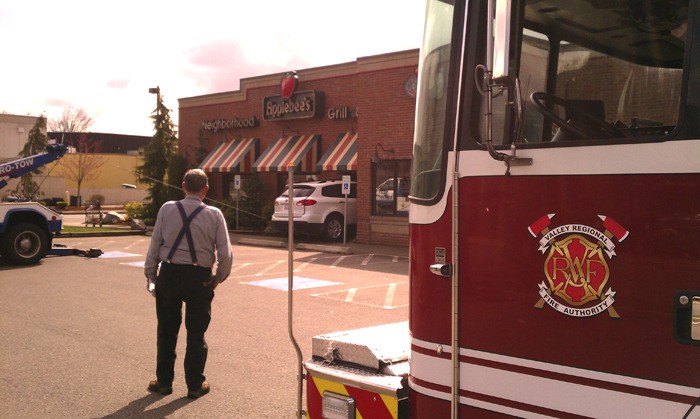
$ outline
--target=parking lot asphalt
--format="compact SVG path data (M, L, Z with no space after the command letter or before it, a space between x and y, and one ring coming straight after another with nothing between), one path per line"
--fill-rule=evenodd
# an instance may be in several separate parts
M350 240L345 243L326 242L319 239L299 236L294 239L294 249L315 251L327 253L344 254L379 254L409 257L409 246L395 246L358 243L354 240ZM265 247L288 248L288 239L286 235L271 235L256 232L237 230L229 230L230 242L235 245L260 246ZM150 235L151 227L144 230L135 230L128 226L107 225L103 228L113 230L117 228L121 231L103 231L97 226L94 231L75 233L62 233L61 237L127 235ZM64 217L64 226L85 226L84 213L73 213L65 212Z

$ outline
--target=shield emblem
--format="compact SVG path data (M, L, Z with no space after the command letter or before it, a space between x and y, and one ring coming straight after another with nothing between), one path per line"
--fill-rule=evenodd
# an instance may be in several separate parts
M553 241L546 259L544 268L551 292L572 306L578 307L601 298L609 276L609 268L603 252L603 246L592 242L579 234L572 234L558 241Z

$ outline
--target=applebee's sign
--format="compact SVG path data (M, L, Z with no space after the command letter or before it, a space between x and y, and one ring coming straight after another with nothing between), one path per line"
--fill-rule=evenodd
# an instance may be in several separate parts
M312 91L295 92L299 76L294 72L288 72L282 79L280 85L280 95L264 97L263 102L263 119L267 121L274 120L279 120L309 118L317 116L317 112L322 111L322 96L320 92Z

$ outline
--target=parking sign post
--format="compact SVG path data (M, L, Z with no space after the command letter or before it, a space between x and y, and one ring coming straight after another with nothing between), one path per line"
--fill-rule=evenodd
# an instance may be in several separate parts
M297 355L297 402L296 417L299 419L306 417L306 413L302 408L303 380L304 380L303 367L303 358L302 353L293 332L293 295L294 285L293 280L294 244L294 222L293 218L294 212L293 191L294 163L290 162L287 166L288 212L288 286L287 290L288 298L288 333Z
M344 219L343 236L343 246L346 246L347 228L347 217L348 213L347 208L348 200L348 196L350 192L350 188L351 176L347 175L342 175L342 192L345 197L344 204L345 205L344 210L344 214L343 221Z
M236 191L236 230L240 229L239 228L239 202L240 192L241 182L241 178L239 174L234 175L234 188Z

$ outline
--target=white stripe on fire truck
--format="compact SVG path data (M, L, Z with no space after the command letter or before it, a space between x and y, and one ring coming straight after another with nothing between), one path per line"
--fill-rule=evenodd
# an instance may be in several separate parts
M461 350L459 354L487 360L496 358L499 362L515 366L523 366L547 372L555 371L572 376L572 381L555 379L460 361L460 390L509 400L533 406L533 410L541 408L586 415L596 417L622 415L636 417L681 417L688 408L688 404L681 403L639 394L589 386L581 383L572 382L582 374L597 380L636 386L638 390L650 389L689 396L695 396L700 393L699 389L574 368L469 350ZM411 356L411 375L425 384L421 385L411 380L410 385L415 390L430 396L437 397L436 393L442 394L444 399L451 398L448 391L451 381L451 359L424 354L413 349ZM435 349L436 345L413 338L413 344L419 348ZM472 398L461 397L461 402L475 406ZM511 407L498 406L495 410L504 412ZM424 389L432 385L436 387L424 393ZM614 406L614 411L609 407Z
M482 351L460 348L460 356L464 356L516 366L524 367L543 371L568 375L581 378L585 378L653 390L683 395L685 396L696 397L700 394L700 389L696 388L666 383L643 379L584 369L548 363L532 360L491 353ZM440 344L438 344L422 340L416 338L412 338L411 342L414 346L432 351ZM441 352L448 354L452 353L451 346L446 345L442 345Z
M460 397L460 403L463 404L468 405L517 417L526 418L555 418L555 416L549 416L536 413L494 404L480 400L467 397ZM437 391L420 385L410 381L409 384L412 389L422 394L432 397L448 401L451 400L451 395L447 392Z
M547 147L518 150L518 156L533 158L533 165L512 167L510 172L512 176L567 175L676 174L691 174L700 172L700 161L694 157L700 152L700 139L656 142L573 147ZM485 150L466 150L459 153L459 177L504 176L505 167L502 161L494 160ZM409 223L414 224L431 224L441 216L446 206L449 193L443 193L438 204L432 206L412 205L409 214ZM454 152L448 152L446 173L454 173ZM452 183L452 176L447 176L448 185Z
M518 150L518 157L533 157L533 164L529 166L519 166L511 168L511 176L549 175L577 175L590 174L594 175L635 174L665 174L698 173L700 169L700 162L690 156L697 156L700 149L700 140L679 140L673 141L630 144L612 144L595 146L567 147L547 147ZM488 152L481 150L460 151L460 177L471 176L503 176L505 172L504 163L491 158Z

